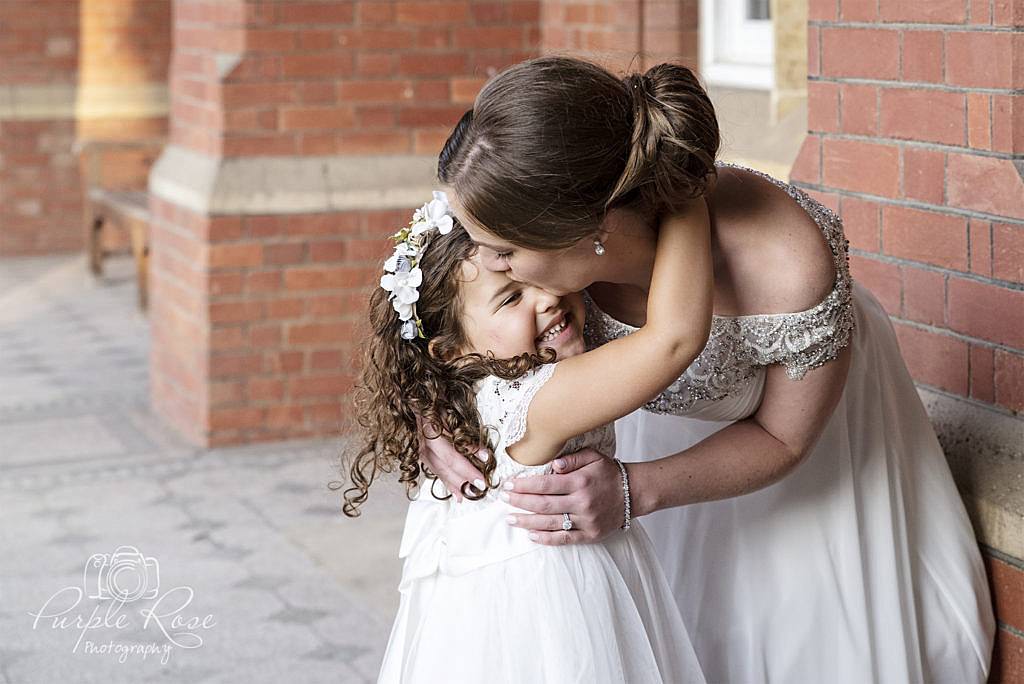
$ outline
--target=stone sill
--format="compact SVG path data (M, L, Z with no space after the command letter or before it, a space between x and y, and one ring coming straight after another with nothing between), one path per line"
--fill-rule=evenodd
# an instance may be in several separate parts
M981 543L1013 559L1024 560L1024 418L1002 413L963 399L921 387L919 392L941 442L978 538Z
M117 118L146 118L167 116L169 111L169 99L167 83L161 82L111 85L97 84L26 84L0 85L0 120L28 121L73 119L78 120Z
M164 150L150 174L149 193L171 203L204 215L241 215L315 213L406 208L412 210L430 199L432 190L439 187L435 179L437 159L431 156L395 155L361 156L304 156L215 158L169 144Z

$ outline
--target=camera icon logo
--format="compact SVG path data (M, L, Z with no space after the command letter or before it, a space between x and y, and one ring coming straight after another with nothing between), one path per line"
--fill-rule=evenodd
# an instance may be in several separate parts
M138 600L155 598L159 591L159 568L157 560L152 557L144 557L135 546L121 546L111 554L93 554L86 563L83 576L83 586L90 598L102 600L111 599L126 603Z

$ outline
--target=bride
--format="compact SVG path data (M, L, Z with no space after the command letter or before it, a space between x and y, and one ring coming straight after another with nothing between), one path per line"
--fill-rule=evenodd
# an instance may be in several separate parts
M793 187L746 169L714 164L720 138L713 107L689 69L665 64L621 81L599 67L562 56L520 63L492 79L454 130L440 157L439 174L486 267L559 294L587 291L587 340L592 346L630 333L643 324L659 219L691 198L705 193L711 214L715 317L707 347L673 386L616 425L621 457L629 462L631 513L644 518L709 682L985 682L995 628L986 579L972 530L934 433L900 355L888 318L872 295L851 280L840 218ZM599 541L622 525L626 497L614 462L589 449L556 461L556 473L517 481L509 503L536 514L516 516L510 523L531 530L537 544L569 544ZM421 439L421 457L454 493L481 476L444 441ZM560 530L564 512L577 522L571 531Z

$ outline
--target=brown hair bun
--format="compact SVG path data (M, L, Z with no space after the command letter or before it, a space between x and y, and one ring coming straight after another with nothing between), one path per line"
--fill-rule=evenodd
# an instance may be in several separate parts
M715 173L714 160L720 144L719 131L713 107L706 93L691 70L683 66L665 63L653 67L644 74L632 74L623 79L623 85L630 98L633 112L633 122L630 152L623 171L606 203L607 208L629 203L630 196L639 193L641 205L659 213L672 211L684 202L703 195L709 180Z
M454 193L462 212L494 234L518 245L535 249L559 249L593 235L610 209L627 206L655 216L668 212L705 191L719 145L718 126L710 100L692 72L683 66L664 64L622 81L600 66L569 57L551 56L520 62L494 77L482 88L471 111L464 115L445 145L439 159L438 176Z

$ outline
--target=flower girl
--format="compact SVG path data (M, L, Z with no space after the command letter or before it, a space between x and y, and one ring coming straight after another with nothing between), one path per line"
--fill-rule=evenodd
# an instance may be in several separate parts
M704 682L703 674L645 531L631 518L627 468L619 461L623 494L623 530L598 544L549 546L532 543L526 531L506 524L509 514L520 513L502 498L502 485L513 478L547 472L554 457L588 446L610 456L615 452L612 421L637 409L678 377L705 345L711 319L711 272L707 207L701 198L661 226L645 325L636 333L587 352L584 342L585 303L581 292L558 296L477 266L477 247L452 217L445 194L438 192L395 237L396 247L370 303L371 328L356 403L360 434L345 493L344 513L354 517L378 475L396 471L412 496L399 554L404 559L400 604L380 674L380 682L467 682L485 679L503 682ZM487 478L462 485L463 501L458 504L417 458L420 425L449 439ZM570 248L604 252L603 232ZM551 516L565 536L574 534L570 515Z

